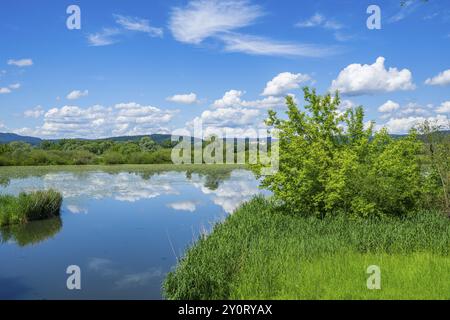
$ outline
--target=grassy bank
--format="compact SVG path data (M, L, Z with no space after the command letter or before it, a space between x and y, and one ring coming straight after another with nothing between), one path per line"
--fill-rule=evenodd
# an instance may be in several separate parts
M57 216L59 216L62 202L62 196L60 193L53 190L48 190L46 191L39 191L28 193L22 193L17 196L4 195L0 196L0 226L20 224L35 220L40 220Z
M450 283L447 278L450 273L450 220L434 212L423 212L403 219L393 218L386 220L348 220L344 217L331 217L323 219L299 217L276 212L267 200L258 198L241 207L223 223L217 225L209 236L201 238L186 254L174 271L168 275L164 284L165 296L170 299L400 299L450 299ZM369 265L378 265L381 269L381 290L368 290L366 285L367 277L366 270Z

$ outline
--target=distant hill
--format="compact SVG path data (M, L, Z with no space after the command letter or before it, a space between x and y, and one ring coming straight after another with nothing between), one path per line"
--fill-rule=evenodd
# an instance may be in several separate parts
M32 145L37 145L41 143L42 139L34 137L24 136L19 135L12 133L0 133L0 142L1 144L8 143L16 141L20 142L24 142L28 143Z
M102 139L82 139L80 138L75 140L96 141L106 140L113 141L121 142L130 141L137 141L144 137L149 136L157 143L160 144L165 141L171 139L171 135L165 134L153 134L149 135L127 136L122 136L106 138ZM0 144L8 143L16 141L24 142L28 143L32 145L38 145L43 141L47 141L56 142L62 139L42 139L34 137L24 136L12 133L0 133Z
M171 139L171 135L167 134L152 134L150 135L127 136L123 136L113 137L102 139L97 139L100 140L107 140L120 142L127 141L137 141L144 137L150 136L150 138L159 144L163 142L164 141L169 140Z
M97 141L106 140L119 142L132 141L137 141L144 137L149 136L157 143L160 144L165 141L171 139L171 135L167 134L152 134L150 135L124 136L113 137L100 139L77 139L75 140ZM11 133L0 133L0 144L10 143L16 141L24 142L28 143L32 145L39 145L43 141L49 141L56 142L61 139L49 139L47 140L34 137L26 136L22 136L17 134ZM393 134L392 137L395 138L400 138L406 135L399 135ZM446 130L448 131L443 131L444 134L450 134L450 130ZM200 140L198 138L192 138L192 142ZM251 139L246 138L245 141L250 141Z

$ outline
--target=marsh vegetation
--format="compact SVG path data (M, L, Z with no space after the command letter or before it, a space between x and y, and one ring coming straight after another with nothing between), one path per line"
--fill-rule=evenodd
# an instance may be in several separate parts
M217 225L210 235L201 237L187 252L175 271L169 274L164 284L165 296L171 299L446 299L450 298L450 284L447 279L450 269L450 221L440 213L425 211L401 219L389 217L384 218L352 219L343 215L331 216L320 219L313 216L305 217L282 213L278 207L269 200L259 197L245 204L227 218L225 222ZM366 286L367 275L366 270L369 265L379 265L382 273L382 290L368 290Z
M28 193L22 192L18 196L6 195L0 195L0 226L19 224L23 224L35 220L40 220L59 216L62 203L62 194L53 190L47 190L45 191L37 191Z

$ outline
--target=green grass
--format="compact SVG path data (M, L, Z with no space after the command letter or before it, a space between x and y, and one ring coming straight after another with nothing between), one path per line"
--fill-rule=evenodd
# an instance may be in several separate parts
M28 223L29 221L46 219L52 217L59 216L62 202L62 196L60 193L53 190L49 190L45 191L39 191L28 193L22 193L16 197L8 195L0 195L0 226Z
M450 257L441 256L428 253L396 254L360 254L352 252L339 252L333 255L325 256L301 263L288 256L281 255L275 259L264 259L260 256L250 260L240 273L232 288L230 295L230 299L450 299L450 282L448 278L450 271ZM366 283L368 276L366 269L371 265L381 266L381 290L368 290Z
M450 299L450 220L438 213L422 212L403 219L375 220L349 220L342 216L322 219L300 217L279 213L268 200L257 198L240 208L222 223L217 225L210 235L202 237L187 252L174 271L168 274L164 284L164 293L168 299ZM369 265L378 265L381 269L381 290L368 290L366 285L367 277L366 270Z

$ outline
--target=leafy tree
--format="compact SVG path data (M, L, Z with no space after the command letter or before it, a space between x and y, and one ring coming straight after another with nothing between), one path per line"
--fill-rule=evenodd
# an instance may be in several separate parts
M338 94L317 95L315 91L305 87L304 92L305 105L303 111L298 108L292 97L287 97L287 120L278 117L276 112L270 110L267 123L277 134L280 152L279 159L280 163L278 172L263 179L262 186L271 190L278 202L290 212L321 217L332 214L343 213L355 216L403 215L415 210L420 204L422 187L424 182L420 170L418 158L421 145L413 131L406 139L393 140L384 129L373 136L372 123L364 124L364 112L362 107L350 109L343 113L339 111L340 99Z
M141 150L141 151L146 152L154 151L157 150L158 146L156 142L149 137L142 137L139 142L139 146Z
M0 154L5 154L3 153L11 152L12 150L12 149L9 144L0 144Z

